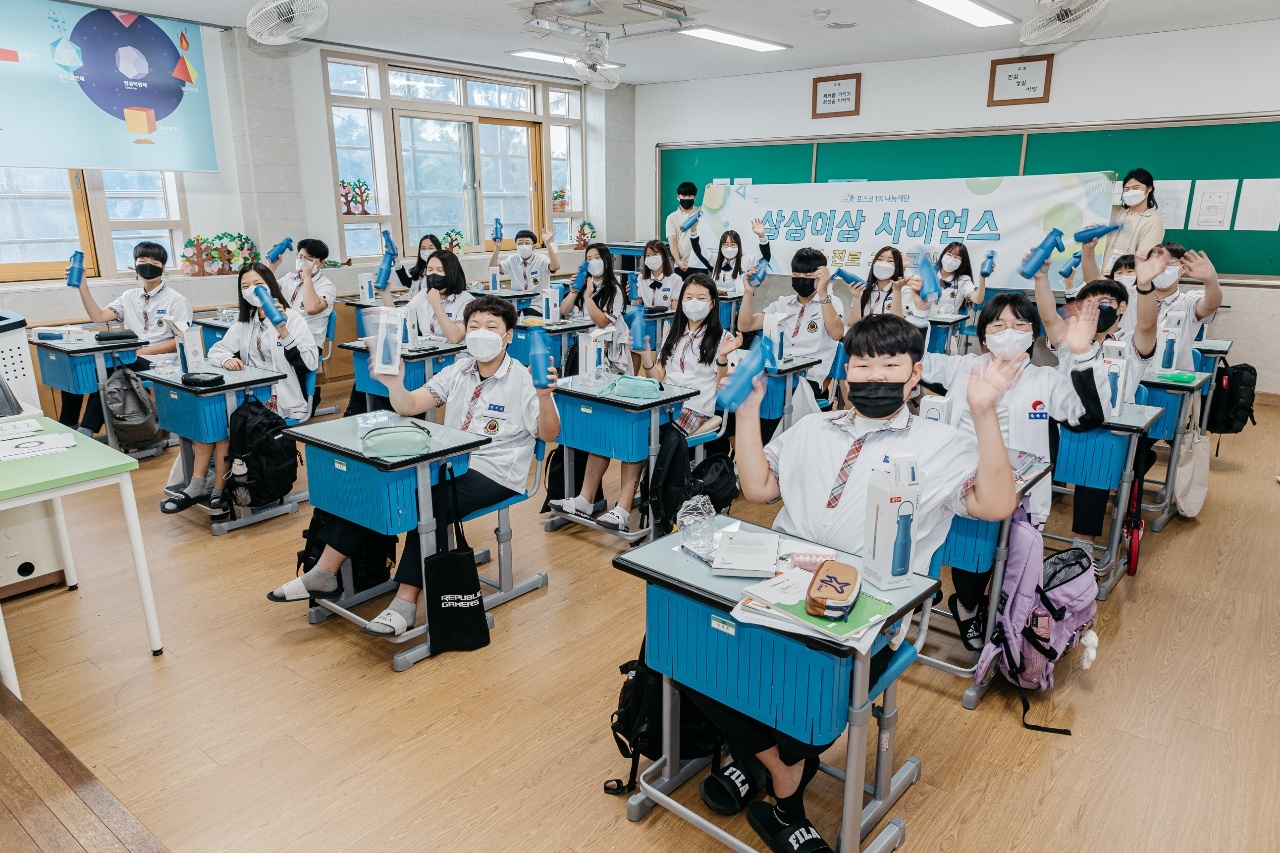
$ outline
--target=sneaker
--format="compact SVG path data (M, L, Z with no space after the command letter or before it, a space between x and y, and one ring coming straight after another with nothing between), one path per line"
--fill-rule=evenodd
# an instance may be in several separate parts
M615 505L613 509L598 517L596 520L600 525L612 530L624 531L628 530L630 523L630 512L621 508L619 505Z
M586 517L590 517L593 507L591 503L580 496L573 496L575 497L559 500L553 500L548 503L552 508L565 513L578 515Z
M957 594L952 594L948 600L948 605L958 627L961 641L968 650L978 652L983 649L986 618L985 607L980 605L970 618L961 618Z

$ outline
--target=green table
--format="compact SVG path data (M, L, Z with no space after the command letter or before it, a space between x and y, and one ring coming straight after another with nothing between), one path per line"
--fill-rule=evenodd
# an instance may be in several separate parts
M78 582L61 500L64 495L114 485L118 487L137 578L149 643L153 655L160 655L163 650L140 524L130 474L139 465L134 459L47 417L35 418L46 434L62 433L75 435L76 447L63 451L22 459L0 461L0 511L48 500L52 507L65 578L69 589L77 589ZM12 657L2 619L0 619L0 676L13 693L20 698Z

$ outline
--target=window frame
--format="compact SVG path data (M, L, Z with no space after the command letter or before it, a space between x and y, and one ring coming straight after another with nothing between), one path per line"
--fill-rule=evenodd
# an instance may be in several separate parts
M84 272L86 278L99 277L100 267L97 258L97 243L92 225L89 196L85 169L66 169L81 250L85 253ZM64 277L67 261L58 260L48 262L0 263L0 284L6 284L55 279ZM105 212L105 198L102 205Z
M166 272L172 273L180 268L183 245L191 235L188 221L184 179L182 173L159 170L123 170L128 171L159 171L165 182L166 201L171 215L165 218L129 220L113 220L109 218L106 193L101 172L118 170L85 170L85 181L88 200L89 221L92 227L92 243L103 248L105 257L97 261L97 277L107 279L128 279L135 275L132 269L116 270L114 262L114 243L111 233L118 230L165 230L170 232L173 246ZM113 223L117 225L127 223L129 228L113 227Z

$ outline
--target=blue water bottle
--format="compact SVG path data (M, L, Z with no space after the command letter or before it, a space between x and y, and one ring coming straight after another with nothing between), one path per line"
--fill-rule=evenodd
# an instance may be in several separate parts
M553 366L552 356L546 333L536 327L530 332L529 365L535 388L548 388L551 383L548 377L549 372Z
M692 229L697 222L703 215L703 211L700 210L690 217L680 226L680 230L682 233L686 233Z
M994 267L996 256L996 252L991 249L986 255L980 270L981 277L988 278L994 273Z
M66 280L66 284L71 287L78 288L81 286L84 276L84 270L83 263L84 255L83 251L75 251L70 257L70 264Z
M1065 251L1065 246L1062 239L1064 233L1055 227L1049 231L1039 245L1030 254L1019 268L1019 275L1030 281L1049 258L1055 249L1059 251Z
M1108 372L1108 378L1110 389L1110 404L1113 411L1118 404L1118 388L1120 375L1118 366L1112 365Z
M1119 229L1121 224L1109 224L1107 225L1095 225L1089 226L1077 231L1073 235L1073 240L1078 243L1083 244L1100 238Z
M735 413L751 392L755 377L762 375L767 365L773 362L773 345L771 339L760 334L757 338L757 343L739 363L718 392L716 408Z
M904 501L899 507L899 513L897 519L897 530L894 544L891 568L891 575L896 578L909 574L912 545L912 526L914 506L910 501ZM910 506L910 511L904 512Z
M294 248L293 242L291 237L286 237L267 251L266 258L272 263L276 263L285 252Z
M503 238L503 226L500 218L495 218L494 222L493 239L496 244L500 244Z
M393 266L398 255L398 251L392 239L389 231L383 229L382 234L384 245L383 257L375 279L375 290L384 291L388 286Z
M865 280L854 273L842 267L838 267L832 274L832 278L839 280L850 285L865 285Z
M1176 343L1176 339L1174 335L1170 335L1166 339L1162 356L1161 369L1171 369L1174 363Z
M648 324L646 319L645 310L641 305L627 311L627 319L632 339L631 346L632 352L642 352L648 348L645 341L648 331Z
M1076 270L1082 262L1082 252L1075 252L1072 256L1059 270L1060 276L1065 279L1069 279L1073 277Z
M264 313L269 323L274 326L281 324L285 321L285 317L276 306L272 296L265 285L258 285L253 289L259 301L260 307Z
M638 283L638 275L635 271L628 274L628 299L634 301L639 298Z
M942 290L935 267L925 252L921 249L917 273L922 280L922 286L919 294L922 299L926 301L934 296L941 294Z
M765 279L769 272L769 262L761 257L756 266L755 271L748 278L749 283L754 287L759 287L763 284Z
M585 289L588 273L588 262L584 260L581 264L574 279L572 286L573 290L581 292Z

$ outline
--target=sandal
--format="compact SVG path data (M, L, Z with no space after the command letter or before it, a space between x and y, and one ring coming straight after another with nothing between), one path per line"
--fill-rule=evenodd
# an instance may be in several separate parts
M161 505L161 511L165 514L175 514L184 511L199 502L203 496L199 497L192 497L184 492L180 492L164 500Z
M211 494L208 500L207 504L210 509L216 512L225 512L229 507L227 501L227 497L225 493L221 493L216 495Z
M388 608L369 622L361 629L361 633L383 637L402 635L410 627L404 617Z
M340 599L342 595L342 586L340 581L336 589L330 592L315 591L306 587L302 576L299 576L267 594L267 600L278 603L317 599Z
M743 762L734 761L714 770L700 783L699 790L704 804L715 813L726 816L736 815L759 795L769 782L767 771L758 760L753 757Z
M784 824L777 814L774 806L763 802L753 802L747 808L747 820L752 828L774 853L835 853L832 849L822 838L808 818L793 824Z
M982 651L984 644L984 633L986 622L985 608L980 606L969 619L965 619L960 616L958 598L958 594L952 594L948 599L948 605L952 615L958 627L960 639L966 649L976 652Z

